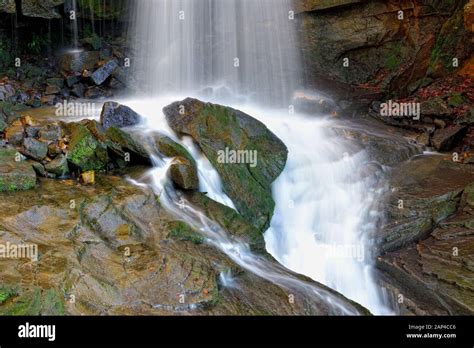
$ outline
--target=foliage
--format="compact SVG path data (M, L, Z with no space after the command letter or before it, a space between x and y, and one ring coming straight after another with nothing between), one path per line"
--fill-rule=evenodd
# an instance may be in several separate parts
M49 39L48 38L44 36L38 35L34 33L32 37L30 42L26 45L30 53L36 54L40 54L46 46L47 47L51 43Z

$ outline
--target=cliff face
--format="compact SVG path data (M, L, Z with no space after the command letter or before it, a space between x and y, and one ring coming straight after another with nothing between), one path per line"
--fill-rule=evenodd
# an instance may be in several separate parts
M348 91L365 96L365 101L377 99L379 95L388 95L405 97L428 83L430 79L439 78L454 73L469 74L472 78L472 63L471 54L473 46L472 41L473 3L466 0L443 1L435 0L418 0L410 1L402 0L376 1L337 0L331 1L295 0L295 7L298 13L298 37L300 41L307 78L306 85L313 87L323 86L334 91Z
M127 12L127 5L132 1L120 0L77 0L77 9L81 17L100 19L117 19ZM68 0L20 0L19 5L18 13L27 17L34 17L48 19L63 18L63 12L67 12L68 9L72 8L72 1ZM17 13L16 0L0 0L0 12L12 14Z

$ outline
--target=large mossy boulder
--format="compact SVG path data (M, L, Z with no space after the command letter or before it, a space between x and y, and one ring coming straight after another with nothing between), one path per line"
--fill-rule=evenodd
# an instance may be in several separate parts
M17 151L15 149L7 148L0 148L0 192L11 192L21 190L28 190L34 188L36 184L36 174L30 162L21 160L17 161L19 158Z
M281 173L286 163L288 151L283 142L270 131L263 123L240 111L220 105L202 102L195 99L189 98L165 107L163 111L170 126L178 134L191 136L214 166L222 178L224 192L231 198L240 214L260 230L266 229L269 225L274 209L275 204L272 197L271 184ZM255 162L241 161L236 157L228 154L237 152L249 159L253 154Z

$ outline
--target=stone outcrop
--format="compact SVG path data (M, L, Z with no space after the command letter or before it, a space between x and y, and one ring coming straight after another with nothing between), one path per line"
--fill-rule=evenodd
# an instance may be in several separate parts
M472 315L474 311L474 281L472 265L474 254L474 211L473 200L474 170L470 164L453 163L451 158L422 156L406 163L395 169L391 179L392 191L388 210L387 223L382 229L385 235L379 242L382 252L377 261L381 285L387 289L399 314L436 315Z
M260 278L242 269L223 254L208 244L185 224L167 213L151 191L141 189L118 177L98 175L94 186L86 187L75 181L68 180L59 185L57 181L42 179L38 189L7 196L1 193L0 208L5 213L0 216L1 237L4 242L34 244L38 246L38 260L24 259L3 259L2 264L2 283L0 287L0 313L8 315L193 315L317 315L340 314L332 305L314 295L295 289L291 290L297 300L293 305L288 300L288 290ZM317 283L305 280L360 314L368 314L364 309ZM229 212L219 213L216 205L213 213L224 218ZM132 177L141 176L142 172L129 172ZM224 276L233 286L222 280Z
M471 28L463 22L466 0L460 0L447 2L439 1L297 1L294 6L301 12L297 17L298 35L301 45L306 75L311 79L306 81L309 86L318 86L327 91L331 90L341 99L350 98L352 102L365 104L384 95L406 96L425 84L429 83L429 78L439 77L460 70L468 63L472 49L472 43L468 35ZM456 57L459 63L453 66L452 61Z
M287 155L287 148L264 124L240 111L224 106L207 103L194 99L189 98L182 101L174 103L164 108L164 113L171 128L178 134L191 136L219 173L223 182L223 189L233 201L240 214L262 231L268 227L274 210L274 203L271 192L271 184L281 173L286 163ZM239 151L247 156L247 160L227 158L225 154L229 151ZM249 154L254 157L255 163L249 163Z

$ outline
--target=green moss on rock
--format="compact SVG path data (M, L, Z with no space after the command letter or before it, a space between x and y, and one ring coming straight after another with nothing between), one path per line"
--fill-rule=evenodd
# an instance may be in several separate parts
M17 151L14 149L4 149L0 149L0 192L12 192L22 190L28 190L34 188L36 185L36 174L30 161L16 161Z
M167 237L173 239L183 241L189 241L195 244L202 244L204 241L204 237L199 234L189 227L188 225L181 221L171 221L167 227L170 231Z
M83 171L93 170L96 171L105 171L108 160L108 156L106 146L98 141L90 131L84 125L78 125L73 132L69 146L69 151L67 155L67 159Z

